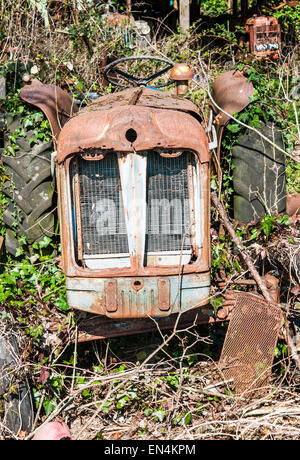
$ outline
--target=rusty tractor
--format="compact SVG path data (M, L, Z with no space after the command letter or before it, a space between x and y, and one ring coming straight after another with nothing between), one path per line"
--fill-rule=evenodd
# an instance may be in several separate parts
M174 63L167 59L144 56L133 56L115 61L105 68L104 75L106 79L121 87L121 91L101 97L80 110L69 95L57 86L44 84L36 80L23 87L20 95L23 100L41 109L50 122L55 150L51 157L52 169L56 168L56 182L62 251L61 266L66 276L67 297L69 306L87 313L89 317L79 324L81 341L150 331L158 327L162 329L171 328L176 324L187 325L230 320L230 327L221 359L222 365L229 366L234 362L236 383L242 389L255 379L258 386L266 383L269 376L280 325L280 314L267 306L259 295L243 293L215 312L209 303L210 293L210 183L211 152L214 148L219 152L223 130L231 115L248 106L254 88L241 71L230 71L220 75L215 82L212 92L216 106L212 109L208 127L195 105L184 96L193 73L187 65ZM37 145L36 151L22 157L2 158L16 184L21 183L23 190L15 190L14 197L23 203L25 232L32 233L32 226L38 227L37 235L47 233L47 212L50 196L47 192L52 181L44 159L50 147ZM121 66L131 60L154 60L163 68L148 76L135 76ZM238 198L259 213L257 202L239 189ZM152 87L148 86L170 70L170 81ZM158 89L171 83L176 83L178 96ZM32 209L35 199L45 214ZM264 331L257 327L257 318L264 327ZM28 198L24 208L24 188ZM9 209L4 217L10 223ZM14 242L8 238L7 250ZM25 162L29 169L22 173ZM39 219L34 223L34 213ZM275 161L271 154L268 161ZM257 150L260 140L256 138Z

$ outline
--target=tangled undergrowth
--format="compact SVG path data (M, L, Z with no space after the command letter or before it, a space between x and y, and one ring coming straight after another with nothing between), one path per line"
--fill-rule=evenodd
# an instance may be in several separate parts
M20 237L20 251L14 259L4 254L1 260L0 284L1 326L3 334L13 329L21 351L17 365L8 371L15 380L0 400L2 420L5 403L16 390L16 384L20 379L27 379L32 392L35 417L33 432L10 433L4 422L0 424L0 439L31 439L35 429L50 420L64 419L69 425L74 438L83 439L298 439L300 434L299 374L283 340L278 342L270 389L267 396L261 396L260 391L251 399L234 393L230 381L225 381L217 365L227 326L222 323L212 326L195 326L183 331L162 331L79 344L79 325L84 315L70 311L66 302L64 277L59 266L58 254L52 254L58 238L44 239L27 253L26 238ZM33 130L32 144L36 139L49 140L49 126L46 120L19 99L18 93L22 85L22 74L27 73L47 83L56 84L72 92L81 105L85 104L90 93L105 94L114 90L103 81L101 70L109 59L136 54L164 56L177 62L187 61L195 71L195 78L191 83L189 96L198 106L203 116L207 117L208 98L206 84L198 59L199 49L210 84L221 71L251 66L249 77L255 84L256 91L252 103L237 118L255 128L260 120L270 119L276 122L283 132L286 152L293 155L297 138L297 108L294 103L299 81L298 44L289 45L278 62L254 62L244 49L239 49L237 31L229 31L225 24L197 23L185 34L170 32L163 23L153 29L153 40L140 50L133 32L129 44L124 39L124 31L120 29L110 30L103 26L103 16L85 7L78 13L66 2L62 14L50 13L47 27L43 16L34 8L27 14L28 1L20 0L2 3L0 71L8 77L5 110L22 118L24 126ZM281 300L284 309L297 325L299 308L299 221L297 216L265 216L257 223L243 226L236 221L235 229L263 275L272 270L280 280ZM211 231L212 247L212 306L217 310L222 304L223 286L217 280L226 278L226 288L241 290L237 280L251 277L213 210ZM238 123L231 122L223 142L223 172L221 196L229 212L232 204L232 164L231 147L244 130ZM299 165L287 156L287 185L290 193L300 192ZM10 134L5 152L14 155L17 150L16 138L23 136L21 126L16 133ZM213 174L211 187L217 190L218 184ZM5 197L1 195L1 212L5 209ZM140 70L136 65L127 68L135 72ZM2 183L6 181L5 171L1 170ZM0 234L6 235L3 226Z
M69 311L64 296L63 278L56 262L46 255L44 262L33 266L25 259L10 266L10 273L1 274L2 328L7 324L16 332L22 353L18 365L11 371L16 379L26 378L30 384L35 408L35 428L50 420L63 419L69 423L73 437L80 439L191 439L296 439L299 435L299 374L283 340L278 341L269 394L261 396L261 388L251 398L242 394L235 394L230 381L225 381L217 364L227 328L226 322L211 326L193 326L184 330L156 331L136 336L127 336L95 342L78 343L80 324L86 315ZM242 230L240 236L249 240L248 249L254 259L261 258L268 272L270 267L281 272L282 302L296 321L299 314L298 292L299 274L293 262L296 255L295 246L299 247L299 232L293 224L278 217L268 232L261 223ZM228 241L213 229L214 278L222 267L228 276L228 287L239 290L238 281L241 276L247 276L247 272ZM217 309L223 288L214 283L212 305ZM13 384L2 398L3 403L16 388ZM33 434L20 432L18 438L30 439ZM2 438L12 437L2 424ZM282 266L278 265L278 256L274 251L281 252ZM260 237L250 240L253 232L261 233ZM60 291L59 297L55 289Z

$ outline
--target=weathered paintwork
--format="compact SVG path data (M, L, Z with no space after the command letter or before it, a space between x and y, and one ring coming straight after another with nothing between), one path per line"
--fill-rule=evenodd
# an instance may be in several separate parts
M132 144L137 152L154 148L183 148L196 151L199 149L199 144L204 147L201 151L201 162L209 162L208 143L207 138L199 122L188 114L171 110L166 113L160 109L132 106L134 107L124 107L103 112L86 113L70 120L63 129L59 137L58 146L58 163L63 162L69 155L89 149L102 149L104 154L108 151L132 152ZM130 129L134 129L137 134L136 141L132 143L126 137L126 132ZM80 128L84 125L84 130Z
M63 162L69 155L89 149L101 149L105 153L110 150L127 152L132 151L132 144L136 152L153 148L183 148L196 151L201 150L201 162L209 162L208 140L202 127L198 120L201 117L192 103L176 99L162 98L158 91L148 90L145 94L144 90L139 96L139 104L134 98L134 104L119 106L117 101L103 109L95 110L96 104L89 110L80 111L77 116L68 121L59 137L58 148L58 163ZM136 140L132 142L126 138L126 132L130 129L135 129L137 136ZM163 100L165 104L162 108L156 108Z
M66 276L68 303L72 307L114 318L130 318L161 317L195 308L205 304L209 296L210 277L209 202L209 164L210 158L207 136L201 124L201 117L195 105L190 101L169 94L142 88L135 88L102 98L70 117L70 108L63 125L58 123L55 110L44 109L56 93L60 96L59 107L68 105L64 95L47 85L39 85L34 88L38 92L33 97L33 89L24 91L22 97L42 108L48 117L57 141L57 176L59 215L61 230L62 254L61 264ZM101 269L94 260L78 262L82 257L81 241L79 236L75 251L73 206L75 205L76 234L80 235L81 228L79 187L73 182L74 204L71 197L70 166L72 159L81 156L87 160L100 160L112 152L117 152L129 246L129 254L127 260L119 258L113 262L102 262ZM189 256L157 254L145 256L146 176L147 150L156 150L160 155L177 156L187 150L195 156L196 168L188 173L188 183L191 210L197 217L190 229L192 263ZM127 134L130 129L136 133L134 141Z
M59 196L62 249L62 266L67 278L67 291L69 306L90 312L106 315L113 318L128 318L153 316L158 317L197 307L206 303L209 296L209 271L210 267L209 234L209 154L207 137L201 125L194 105L188 101L168 97L163 98L165 105L163 109L155 107L162 98L160 92L135 90L126 91L127 105L119 106L114 96L109 108L101 106L96 111L97 103L90 110L86 109L67 122L59 136L57 178ZM69 168L72 158L81 155L86 159L99 160L113 151L117 151L129 246L129 255L127 260L119 258L113 267L109 263L101 269L93 268L93 261L89 261L89 267L78 264L74 248L75 244L73 239ZM183 255L180 267L179 262L180 256L149 255L145 266L146 172L147 154L138 155L154 148L163 155L177 156L183 150L194 152L196 160L196 172L189 179L194 211L200 217L191 230L191 238L195 260L189 264ZM125 135L130 128L136 132L136 140L130 142ZM78 223L76 231L81 231ZM179 303L177 296L181 291Z
M144 266L141 262L143 259L143 243L138 242L142 240L145 233L145 229L133 223L139 221L139 215L135 214L132 225L129 229L128 235L131 239L136 241L136 244L129 243L130 253L130 267L125 267L119 266L114 268L94 269L88 269L79 265L76 261L74 249L74 236L72 228L73 222L71 198L70 192L71 188L69 174L68 174L71 157L57 167L57 181L59 188L59 209L61 229L62 253L62 267L67 276L72 277L87 277L87 273L90 278L105 277L140 276L154 276L178 274L179 270L178 265L172 266L156 265L158 266ZM199 224L200 226L198 231L201 235L201 248L199 241L194 250L197 257L194 263L183 265L182 269L182 273L198 273L209 271L210 264L209 237L209 167L208 163L199 163L198 164L199 175L201 178L199 185L199 195L195 201L200 211L199 218ZM134 196L131 195L130 208L134 208ZM139 196L135 197L139 199L140 205L142 201ZM129 213L133 211L128 208Z
M118 259L114 268L94 269L78 265L75 254L72 227L72 220L68 169L71 159L67 159L65 163L58 166L57 170L60 189L60 213L62 248L62 265L66 275L68 302L70 306L89 312L104 314L111 317L126 318L152 316L161 316L195 307L205 303L209 295L210 276L209 271L209 218L207 210L209 206L209 171L207 163L199 164L199 170L201 178L198 207L201 218L199 230L195 230L195 252L198 256L193 263L186 263L181 268L178 264L178 256L175 265L164 265L165 255L152 257L153 265L144 266L145 227L143 223L145 219L145 210L141 194L135 195L134 189L125 194L128 198L128 203L124 203L128 221L129 257L129 266L122 266ZM125 162L120 169L122 179L128 186L133 185L132 179L125 175L133 172L132 168L126 164L132 156L138 158L134 153L127 153ZM144 159L139 158L142 167L140 175L136 175L135 190L143 189L145 168L142 164ZM179 283L182 291L180 304L178 301ZM138 200L135 207L135 196Z
M207 271L206 273L192 274L181 276L176 275L168 276L144 277L132 277L100 278L96 279L86 278L67 278L66 283L68 298L68 303L70 307L80 309L87 312L105 315L112 318L157 317L167 316L180 311L184 312L192 308L197 307L206 303L209 296L210 280L210 275ZM138 281L143 287L136 291L135 284ZM162 283L168 283L168 290L163 286ZM160 302L160 299L165 291L163 299L166 302ZM110 288L109 283L112 283L112 289Z

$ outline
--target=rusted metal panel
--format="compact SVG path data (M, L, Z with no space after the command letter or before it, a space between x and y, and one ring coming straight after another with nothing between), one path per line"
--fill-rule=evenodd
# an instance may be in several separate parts
M64 127L59 137L58 146L58 163L63 163L68 156L90 149L100 149L107 151L132 152L134 147L134 151L142 151L155 148L177 149L182 148L199 152L200 162L209 162L209 150L207 137L204 130L196 119L187 113L173 110L164 110L139 106L129 106L116 108L103 112L86 113L71 119ZM126 134L130 130L134 130L136 134L136 139L133 143Z
M151 89L138 87L139 88L131 88L100 97L86 107L82 108L79 112L74 114L74 116L80 116L86 113L95 112L134 105L163 109L168 109L181 111L192 114L195 117L200 120L201 118L198 108L188 99L176 96L169 93Z
M71 308L80 309L86 312L106 315L113 318L156 317L165 316L175 312L184 311L197 307L206 303L209 296L210 276L209 272L200 274L190 274L182 277L178 275L168 276L128 278L117 277L113 278L66 278L68 303Z
M251 293L241 292L236 295L236 299L225 340L219 364L225 379L233 379L235 388L238 393L244 392L245 396L249 396L255 389L259 388L266 392L270 379L272 363L273 363L275 349L282 321L282 315L281 311L277 305L266 302L263 297Z
M83 258L83 249L82 232L82 228L81 221L82 223L81 214L81 209L80 192L79 183L78 162L76 161L75 160L74 165L76 171L74 175L73 182L74 197L76 213L75 214L76 227L77 239L76 237L77 247L78 257L81 261Z
M168 316L150 319L152 318L131 319L123 318L120 320L116 320L102 316L97 316L91 315L91 317L79 323L78 328L79 332L78 341L83 342L87 341L135 334L139 334L147 332L167 329L173 329L177 323L177 330L182 329L199 324L214 323L218 321L223 321L223 319L217 318L214 314L213 309L207 305L203 307L190 310L180 315L178 322L178 314L173 314Z
M286 211L289 216L293 216L294 214L299 215L300 215L300 193L292 195L288 194L287 196L286 203Z
M109 101L102 101L102 110L99 104L88 110L82 111L65 125L59 137L58 148L58 166L60 214L62 249L62 266L66 276L68 302L70 307L115 318L129 318L163 317L179 311L185 311L205 304L209 295L210 278L209 243L209 156L208 141L204 130L199 122L199 115L190 101L161 96L160 92L135 89L117 94ZM85 259L76 247L77 228L73 232L74 216L81 217L75 208L81 191L73 188L76 197L71 197L70 164L80 155L86 160L101 160L113 152L117 152L128 241L128 245L130 265L119 263L116 257L113 262L99 264L95 258ZM192 215L198 215L189 230L192 243L193 262L183 254L178 263L178 255L145 255L146 207L147 203L147 150L155 150L157 154L172 157L180 156L183 151L189 151L195 165L188 168L188 186ZM169 257L167 265L156 263L160 257ZM121 99L126 104L119 106L119 98L126 94L125 100ZM134 137L127 136L129 130L133 131Z
M192 115L199 120L202 120L198 109L196 105L191 101L189 99L173 95L167 92L163 92L146 88L143 88L138 100L137 99L137 104L143 106L157 108L180 111L188 113Z
M125 211L129 249L132 261L136 269L143 266L145 242L146 216L146 170L147 166L146 157L132 153L124 155L119 154L119 165L123 194L123 200Z
M139 87L137 88L135 87L120 91L118 91L102 96L97 99L89 104L85 107L80 109L80 111L74 114L74 117L80 116L83 114L93 112L104 111L109 110L113 108L131 105L135 105L141 94L144 89Z
M270 273L267 273L266 275L262 277L263 281L264 281L270 295L270 297L275 304L278 304L280 301L280 292L279 279Z
M78 107L67 93L60 88L54 85L48 85L41 83L38 79L33 79L31 85L23 87L20 93L21 99L39 108L44 112L48 119L50 124L54 143L56 145L60 131L68 120L78 111Z

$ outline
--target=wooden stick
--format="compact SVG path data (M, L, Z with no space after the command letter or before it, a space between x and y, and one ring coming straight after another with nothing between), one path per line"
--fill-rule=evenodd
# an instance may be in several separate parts
M272 299L264 281L260 276L252 261L252 260L248 253L246 249L241 242L232 225L228 218L226 211L221 202L215 193L211 191L211 196L212 200L220 215L226 228L231 236L233 241L239 250L241 255L248 267L252 275L264 296L267 301L272 302Z

